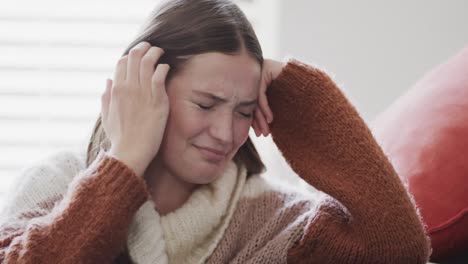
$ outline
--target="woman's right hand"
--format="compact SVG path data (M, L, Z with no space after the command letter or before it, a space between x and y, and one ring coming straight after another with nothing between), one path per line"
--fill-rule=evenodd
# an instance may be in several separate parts
M159 59L165 53L161 48L155 47L146 42L142 42L131 49L128 55L124 56L118 61L115 71L114 80L107 80L107 86L101 100L102 106L101 113L104 130L111 144L108 154L120 160L135 171L137 175L142 176L147 167L157 153L159 149L163 136L169 112L169 103L165 87L166 77L170 66L166 64L159 64L155 67Z

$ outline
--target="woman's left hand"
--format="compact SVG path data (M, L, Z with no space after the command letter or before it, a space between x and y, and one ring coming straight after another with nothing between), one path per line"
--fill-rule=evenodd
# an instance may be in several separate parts
M266 138L270 133L269 125L273 120L273 114L269 106L266 94L267 89L273 80L278 76L285 65L285 63L269 59L264 59L261 81L259 92L258 106L257 107L254 114L254 119L252 124L252 128L253 128L257 137L263 134Z

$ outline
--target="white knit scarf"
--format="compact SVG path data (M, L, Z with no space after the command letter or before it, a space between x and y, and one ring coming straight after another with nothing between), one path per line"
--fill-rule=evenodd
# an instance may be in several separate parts
M221 239L230 221L245 184L247 173L245 167L240 168L232 161L227 164L224 172L213 182L198 188L180 208L162 217L154 210L154 203L150 201L146 202L138 211L130 227L127 246L132 260L137 263L203 263L210 256Z

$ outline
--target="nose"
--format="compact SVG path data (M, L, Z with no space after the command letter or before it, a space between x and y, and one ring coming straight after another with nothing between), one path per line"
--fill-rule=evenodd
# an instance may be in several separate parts
M232 114L225 114L221 115L218 115L216 118L212 119L212 121L210 125L210 135L217 140L226 147L232 144L233 138L233 122L234 120Z

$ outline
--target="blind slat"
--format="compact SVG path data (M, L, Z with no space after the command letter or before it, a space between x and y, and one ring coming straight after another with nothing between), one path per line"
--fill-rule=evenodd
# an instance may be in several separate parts
M116 62L127 45L133 38L158 1L150 0L127 1L123 0L104 0L100 1L88 0L74 1L46 0L42 1L21 0L4 3L0 9L0 203L3 195L23 168L61 149L85 148L95 121L100 111L100 97L105 88L105 78L111 78ZM258 11L254 0L239 0L238 3L255 26L259 21L255 15Z
M115 49L97 47L89 48L51 47L30 47L26 49L14 46L2 46L0 50L0 67L3 68L36 68L40 69L43 68L72 69L105 70L112 73L113 68L123 50L114 48Z
M41 160L50 155L60 150L65 149L72 149L74 150L78 148L76 144L71 144L63 147L50 146L36 147L6 147L0 150L0 171L11 170L16 170L24 168L29 166L35 162ZM4 179L0 178L0 179L1 182Z
M137 23L141 22L142 18L148 15L150 11L154 8L156 2L148 0L130 1L119 0L113 1L108 0L92 1L88 0L84 1L60 1L56 0L30 1L20 0L3 3L0 12L0 17L4 19L30 19L32 20L55 19L59 21L75 21L79 20L86 21L91 21L97 19L105 21L125 21L128 23Z
M0 183L1 181L0 188L0 206L2 206L3 199L1 199L2 196L9 191L12 187L12 186L17 179L16 177L18 177L20 172L20 168L14 167L16 168L8 169L0 169Z
M42 116L79 118L88 117L90 118L97 115L100 111L100 100L99 98L65 97L46 97L46 96L34 98L35 97L11 96L2 96L0 99L0 116L18 117L31 116L38 117Z
M76 142L84 138L90 134L97 115L96 117L82 122L49 122L33 121L29 122L13 121L4 121L0 122L0 129L2 136L0 142L24 142L29 142L33 141L38 143L44 143L56 141L63 141Z
M27 21L21 20L19 21L3 21L0 25L0 34L2 37L0 40L0 45L34 45L45 44L49 45L86 46L100 46L118 48L125 46L128 42L123 36L131 36L136 34L136 24L95 23L86 22L76 22L58 23L51 21ZM114 33L119 31L119 35Z
M105 79L107 76L99 72L56 72L50 71L46 72L40 71L19 71L8 69L10 70L2 70L0 76L0 91L4 91L12 89L19 91L36 91L45 93L55 91L59 92L64 91L77 92L75 91L92 92L97 88L104 91L105 85Z

